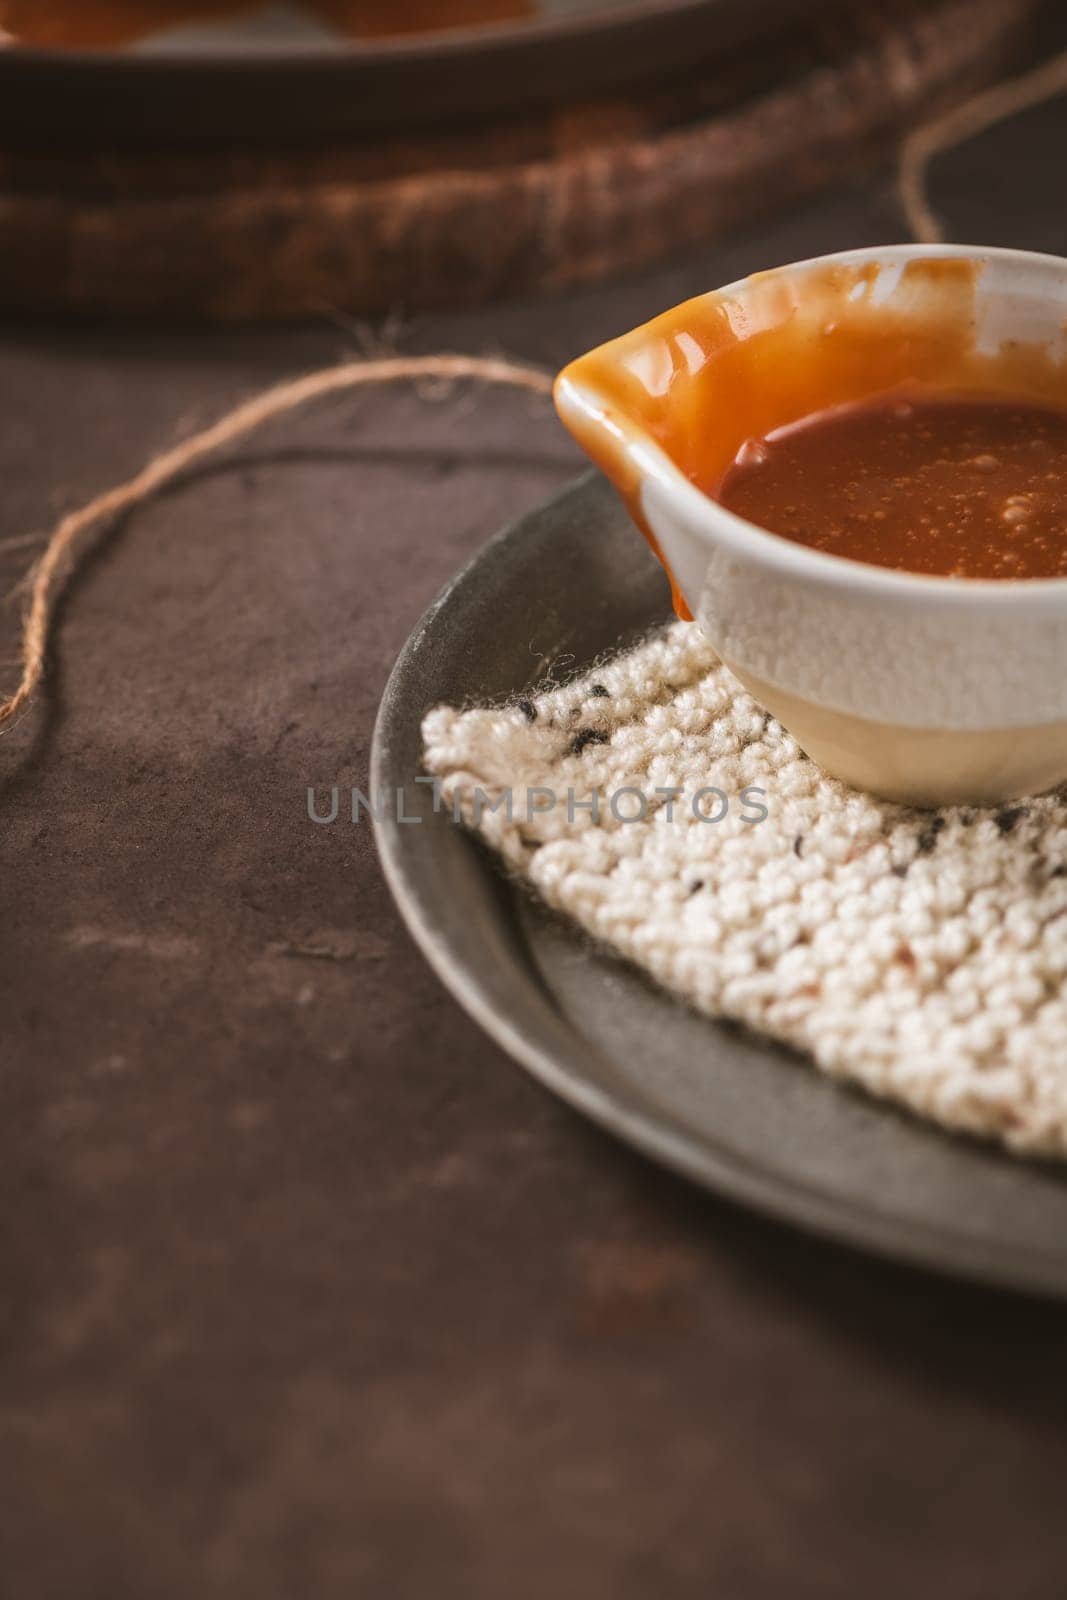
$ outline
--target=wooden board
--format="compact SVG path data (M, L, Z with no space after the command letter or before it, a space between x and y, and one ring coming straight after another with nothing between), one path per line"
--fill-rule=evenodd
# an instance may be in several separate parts
M199 145L213 139L333 138L384 129L404 129L483 116L512 117L517 111L627 89L696 62L718 62L741 47L767 44L786 21L826 8L829 0L462 0L274 0L275 23L265 22L257 0L52 0L5 0L12 25L26 10L39 20L29 42L0 53L0 136L28 132L50 138L96 128L102 135ZM244 4L260 15L217 20L214 27L107 46L108 29L88 27L97 8L122 11L128 34L134 14L145 24L181 12L216 12ZM323 26L328 13L339 23L341 10L370 30L347 35ZM57 48L58 41L85 38L88 32L99 48ZM455 23L482 17L481 24L434 27L446 15ZM408 23L405 33L382 36L385 27Z
M240 320L294 317L333 307L364 313L484 300L505 293L562 287L639 266L728 230L769 205L798 197L882 154L903 130L1002 70L1035 6L1031 0L881 0L863 8L841 7L721 71L696 70L636 95L579 102L543 113L337 144L142 149L81 141L76 148L11 145L0 158L0 297L7 309Z

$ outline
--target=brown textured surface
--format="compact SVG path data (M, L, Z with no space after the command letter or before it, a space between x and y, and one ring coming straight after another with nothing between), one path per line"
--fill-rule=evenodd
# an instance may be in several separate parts
M898 133L1001 69L1034 7L1034 0L877 0L877 4L818 6L810 24L738 60L646 92L492 124L361 143L254 153L234 147L193 156L80 142L76 150L12 147L0 152L0 298L8 307L142 315L159 311L238 322L316 312L329 305L363 312L481 302L508 290L562 288L648 264L677 248L716 237L780 199L814 191L835 176L861 168Z
M305 784L363 781L374 706L397 648L438 586L487 535L573 473L578 462L549 414L526 398L466 394L447 406L399 392L340 400L294 422L140 515L100 549L69 592L47 704L0 743L5 958L0 969L0 1463L0 1590L20 1600L322 1600L580 1596L582 1600L895 1600L902 1590L952 1600L1060 1600L1067 1552L1060 1502L1067 1461L1066 1310L940 1283L802 1240L691 1191L600 1136L530 1083L449 1001L406 939L381 884L366 829L316 829L305 819ZM260 384L351 350L347 336L324 324L301 332L226 336L7 329L0 344L0 539L38 527ZM418 323L404 348L499 348L552 365L686 294L760 266L899 234L886 180L627 286ZM951 170L973 206L994 181L1020 207L1023 187L976 158Z

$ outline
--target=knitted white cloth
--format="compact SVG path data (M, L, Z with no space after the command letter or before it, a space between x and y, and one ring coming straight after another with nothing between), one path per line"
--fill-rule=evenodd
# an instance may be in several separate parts
M544 899L704 1013L729 1017L810 1053L817 1066L955 1129L992 1136L1019 1150L1067 1155L1067 792L992 810L954 808L934 813L881 802L825 778L789 735L744 692L693 624L677 624L570 685L501 708L432 710L423 727L426 772L439 777L441 802L482 835ZM584 808L598 790L598 817Z

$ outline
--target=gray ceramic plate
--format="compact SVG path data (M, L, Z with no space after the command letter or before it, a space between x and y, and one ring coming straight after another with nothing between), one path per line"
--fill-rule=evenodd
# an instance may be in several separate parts
M429 790L412 782L419 769L421 716L432 704L499 697L537 682L549 664L567 660L577 669L606 649L625 643L669 612L669 598L662 575L607 485L590 475L494 539L448 587L413 633L388 682L375 731L371 777L374 790L404 788L406 812L420 822L398 825L391 812L376 826L386 876L412 934L443 981L472 1016L522 1065L578 1110L642 1151L702 1184L773 1216L866 1248L967 1276L1067 1296L1067 1180L1056 1168L1026 1163L967 1140L950 1138L910 1117L836 1085L786 1050L689 1013L622 963L609 958L503 878L481 847L433 810Z

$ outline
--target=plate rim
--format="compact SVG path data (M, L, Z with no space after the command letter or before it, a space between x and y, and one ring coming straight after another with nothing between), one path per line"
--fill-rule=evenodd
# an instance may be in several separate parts
M407 831L383 808L372 813L373 834L384 879L412 940L446 990L480 1028L543 1087L612 1136L703 1189L772 1220L858 1251L949 1277L1049 1298L1067 1299L1067 1262L1036 1247L1009 1261L997 1246L939 1224L907 1224L867 1203L846 1210L841 1203L800 1182L764 1168L756 1168L679 1126L668 1125L650 1109L640 1109L584 1078L540 1041L530 1038L488 995L477 968L456 956L446 935L426 913L425 896L406 856ZM405 689L431 628L476 575L536 519L551 515L558 505L589 492L602 479L595 469L583 473L500 529L449 579L413 627L391 669L376 712L370 750L369 781L372 796L390 787L390 747ZM900 1108L865 1095L870 1104L890 1115L909 1115ZM964 1138L915 1118L916 1126L953 1140ZM800 1070L817 1071L813 1063ZM588 1057L590 1042L581 1045ZM1004 1155L991 1145L990 1154Z

